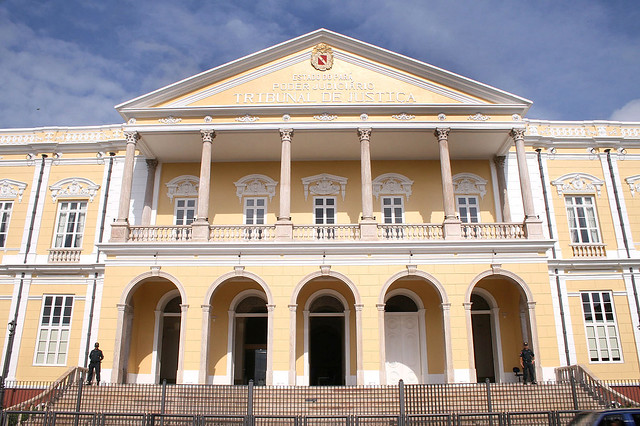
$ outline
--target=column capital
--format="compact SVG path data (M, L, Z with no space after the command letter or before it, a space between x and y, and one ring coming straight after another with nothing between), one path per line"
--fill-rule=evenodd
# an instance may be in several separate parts
M157 167L158 163L157 159L147 159L145 160L148 170L154 171Z
M357 131L360 141L370 141L370 138L372 130L371 128L358 128Z
M438 140L438 141L443 140L447 140L450 130L450 128L436 128L434 133Z
M294 130L290 128L281 128L279 130L282 142L291 142L294 132Z
M201 129L200 132L201 134L202 142L208 142L212 143L213 140L216 136L215 130L211 129Z
M361 312L363 310L364 306L364 304L356 304L354 305L356 312Z
M274 312L274 311L276 307L276 305L274 304L267 304L266 306L269 313Z
M510 133L510 135L514 140L515 141L520 140L524 140L525 130L526 129L520 128L513 128Z
M125 131L124 134L127 143L130 144L128 143L136 144L140 137L139 133L136 131Z
M506 160L506 156L494 156L493 160L495 165L499 167L504 167Z
M385 304L383 303L379 304L376 304L376 307L379 312L384 312L385 308Z
M464 301L463 306L466 311L471 311L472 306L472 302L465 302Z
M292 304L294 305L288 305L288 307L291 313L292 312L296 312L297 308L298 305L296 304Z

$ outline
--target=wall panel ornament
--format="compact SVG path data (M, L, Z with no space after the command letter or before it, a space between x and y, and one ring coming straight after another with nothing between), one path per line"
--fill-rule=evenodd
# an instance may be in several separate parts
M51 192L52 199L54 202L59 198L76 198L80 197L84 198L88 198L91 203L101 185L96 184L87 178L77 177L72 177L63 179L48 187Z
M412 193L412 185L414 182L405 176L397 173L386 173L375 178L372 183L374 196L378 199L380 195L405 195L407 199L409 198Z
M566 174L551 182L552 185L556 186L558 195L569 194L592 194L597 193L598 196L601 195L601 188L604 182L594 176L584 173L576 172L578 173L572 173Z
M481 198L484 198L486 191L486 186L488 181L477 175L470 173L460 173L453 176L452 178L455 194L479 194Z
M276 187L278 182L265 175L259 174L252 174L244 177L234 183L237 189L236 194L242 203L242 196L268 196L270 201L276 193Z
M199 181L199 177L192 175L182 175L173 179L169 182L166 185L168 189L167 195L172 202L175 197L198 197Z
M182 120L182 118L180 118L172 116L167 116L169 117L159 119L158 121L163 124L176 124L181 122Z
M28 184L22 182L10 179L4 179L0 179L0 199L13 199L17 198L20 203L22 200L23 194Z
M634 175L636 176L632 176L625 179L625 182L629 185L632 196L635 197L636 194L640 194L640 175Z
M324 196L341 194L343 201L345 200L347 178L324 173L322 174L302 178L302 182L304 189L305 200L307 200L309 194Z

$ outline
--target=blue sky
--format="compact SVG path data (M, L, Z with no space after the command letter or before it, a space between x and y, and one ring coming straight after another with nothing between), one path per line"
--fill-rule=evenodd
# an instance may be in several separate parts
M0 0L0 128L113 124L123 122L113 106L179 80L322 27L397 52L532 100L534 104L527 117L554 120L620 120L640 122L640 0L526 1L488 0L480 1L378 0L356 1L298 1L120 0L58 0L52 1Z

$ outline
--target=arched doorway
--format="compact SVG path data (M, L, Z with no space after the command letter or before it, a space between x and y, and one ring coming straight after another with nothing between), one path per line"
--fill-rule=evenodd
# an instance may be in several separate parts
M180 296L176 296L167 302L163 309L162 309L158 328L161 333L156 340L160 342L158 350L160 354L159 359L158 378L157 382L161 383L165 380L171 384L175 384L177 380L181 317L181 300Z
M347 318L348 312L345 307L346 301L340 299L337 293L315 295L311 300L308 310L308 332L309 386L337 386L345 384L345 378L348 365L345 349L347 347L348 325Z
M481 383L489 379L490 382L496 382L496 377L495 354L497 346L496 341L495 318L493 318L492 309L488 301L478 293L473 293L471 296L472 308L471 306L472 324L472 330L474 349L474 356L477 382Z
M266 301L257 295L241 294L239 303L235 304L235 321L233 337L234 384L247 385L251 379L257 385L266 385L267 359L267 347L268 317Z
M397 384L400 379L409 384L421 383L423 379L423 365L426 360L424 313L421 317L419 307L414 299L405 294L398 294L390 296L385 303L384 325L385 337L385 354L386 360L385 364L387 384Z

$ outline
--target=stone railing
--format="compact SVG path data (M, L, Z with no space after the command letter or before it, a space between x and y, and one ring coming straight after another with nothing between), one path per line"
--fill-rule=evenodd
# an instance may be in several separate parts
M438 240L443 239L443 226L440 224L378 224L378 237L383 240Z
M82 250L81 248L54 248L47 250L49 251L48 260L49 263L74 263L79 262Z
M174 226L129 226L129 241L136 242L162 242L185 241L190 241L192 237L192 227L188 225L178 225Z
M573 257L606 257L606 248L605 244L599 243L588 243L586 244L571 244L572 249L573 253Z
M519 223L464 223L461 225L462 229L462 235L464 239L478 240L479 239L526 239L526 234L524 225Z
M306 225L294 226L293 231L293 236L294 240L316 240L320 241L331 240L346 240L351 241L360 239L360 227L356 224L350 224L346 225Z
M210 228L210 233L209 240L213 242L246 241L273 241L275 238L275 225L212 225Z

